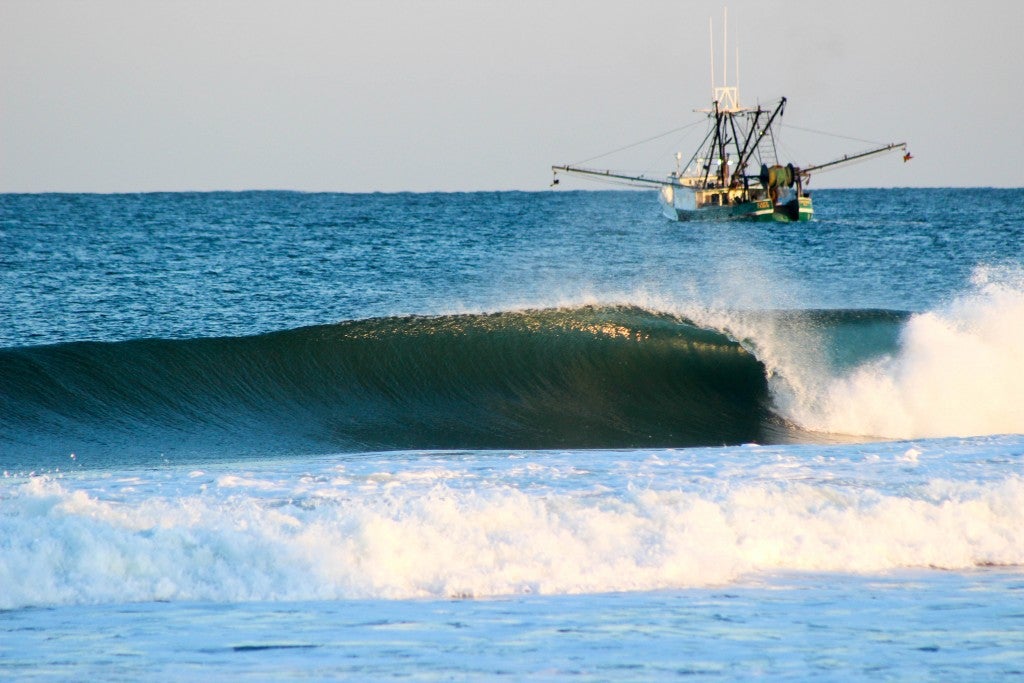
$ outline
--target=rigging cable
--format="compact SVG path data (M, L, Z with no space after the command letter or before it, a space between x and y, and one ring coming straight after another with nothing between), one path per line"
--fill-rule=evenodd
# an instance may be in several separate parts
M677 151L683 146L683 142L689 139L690 135L688 134L674 139L675 140L670 147L660 153L657 158L647 165L646 169L642 175L649 175L661 171L660 165L663 159L670 154L668 149ZM708 136L706 133L703 141L689 161L686 166L680 166L680 173L691 165L701 150ZM692 128L694 125L690 125L685 128ZM659 163L659 168L654 165ZM681 159L677 159L678 165ZM674 151L672 155L674 158Z
M599 155L577 162L572 165L581 165L633 148L693 127L703 122L703 118L689 124L671 130L635 143L609 151Z
M878 141L870 140L832 133L824 131L786 124L781 124L784 128L822 135L839 139L844 139L857 142L874 145L883 145L884 143Z

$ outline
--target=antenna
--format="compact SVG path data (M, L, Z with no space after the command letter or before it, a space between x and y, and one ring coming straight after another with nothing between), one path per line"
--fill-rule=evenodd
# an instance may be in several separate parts
M713 100L717 98L716 92L714 68L714 49L713 26L713 17L709 17L709 38L710 60L710 68L711 84Z
M727 47L728 31L727 7L723 7L723 86L727 86L728 82L728 67L727 69L728 51Z
M736 57L736 85L728 87L728 58L727 41L728 35L727 8L724 8L723 17L723 85L718 87L715 83L715 75L713 35L713 19L709 19L709 32L711 36L711 66L713 101L718 103L720 111L736 112L740 110L738 90L739 76L739 52L737 46Z

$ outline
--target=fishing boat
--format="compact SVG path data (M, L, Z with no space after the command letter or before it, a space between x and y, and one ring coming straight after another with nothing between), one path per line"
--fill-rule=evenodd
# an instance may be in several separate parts
M709 124L703 140L686 164L682 164L682 154L676 153L677 169L666 176L656 178L577 165L556 165L551 167L554 177L552 185L559 184L558 173L566 173L606 181L657 188L662 212L670 220L721 220L744 219L762 221L808 221L814 216L812 197L805 189L811 174L889 152L902 151L904 162L911 158L905 142L893 142L826 162L802 167L780 160L777 144L787 100L784 96L771 108L740 106L738 85L716 86L712 47L712 82L713 100L710 109L696 110L706 114ZM723 72L723 84L728 82L728 66L726 62Z

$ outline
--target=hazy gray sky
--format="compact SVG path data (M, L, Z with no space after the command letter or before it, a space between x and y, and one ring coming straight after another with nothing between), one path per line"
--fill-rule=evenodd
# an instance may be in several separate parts
M875 0L766 2L491 0L466 1L354 0L333 2L245 0L0 0L0 191L109 191L276 189L351 191L542 189L550 182L550 164L580 161L689 123L710 100L708 19L714 17L718 42L723 6L729 6L731 61L740 46L740 96L745 104L788 96L787 124L874 141L908 141L915 160L905 165L894 155L815 178L811 187L874 186L1024 186L1024 46L1024 3ZM688 156L704 128L698 125L697 138L667 137L622 159L602 158L596 165L658 172L670 170L674 144ZM784 143L799 165L865 149L864 143L786 131Z

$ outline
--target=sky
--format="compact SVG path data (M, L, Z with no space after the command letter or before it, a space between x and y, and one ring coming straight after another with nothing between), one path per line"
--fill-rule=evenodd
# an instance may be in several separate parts
M896 153L812 178L812 187L1024 186L1024 40L1024 1L967 2L942 0L764 1L400 0L0 0L0 192L112 192L269 189L348 192L538 190L549 188L552 164L576 163L695 122L711 99L709 19L713 19L720 61L722 9L728 6L730 80L738 49L741 102L769 104L787 96L783 143L798 166L868 149L871 142L906 141L915 159L906 165ZM659 174L672 170L675 150L689 157L705 130L699 126L591 163L601 167ZM582 181L565 181L560 187L601 188Z

